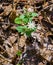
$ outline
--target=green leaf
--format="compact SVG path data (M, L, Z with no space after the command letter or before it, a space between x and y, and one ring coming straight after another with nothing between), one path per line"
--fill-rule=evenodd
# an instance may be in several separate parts
M32 32L36 30L36 26L34 29L30 29L26 26L19 26L15 29L22 34L26 33L27 36L30 36Z
M25 32L27 36L31 36L31 32L29 31L27 31Z
M32 30L36 31L37 27L36 27Z
M31 15L32 17L37 16L38 16L38 14L33 12Z
M24 19L25 15L23 13L21 16L20 14L20 19Z
M31 36L31 33L35 30L31 29L28 29L28 27L25 31L25 32L27 36Z
M23 31L23 26L18 26L16 29L17 31L22 33L24 30Z
M21 65L19 63L15 65Z
M31 33L35 31L36 31L37 27L33 28L35 29L28 29L27 27L27 30L25 32L27 36L31 36Z
M16 18L15 21L16 24L22 24L23 23L21 19L20 18Z
M30 17L29 20L29 22L32 21L33 17Z
M18 50L16 54L19 56L23 53L19 50L19 52Z
M29 18L24 18L22 21L26 24L27 24L29 20L27 19Z
M19 32L21 33L25 33L24 32L27 27L28 26L19 26L15 29Z
M27 11L26 16L30 16L31 14L31 12L28 12Z

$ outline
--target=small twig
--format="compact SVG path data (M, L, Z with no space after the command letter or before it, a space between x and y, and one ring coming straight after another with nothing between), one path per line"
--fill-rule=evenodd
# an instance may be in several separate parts
M5 53L6 51L0 44L0 48L4 50Z
M47 19L53 26L53 23L48 16Z
M6 58L2 55L0 53L0 57L4 59L9 62L11 62L11 60Z
M38 12L38 14L43 11L49 7L53 7L53 4L50 5L46 7L45 7Z

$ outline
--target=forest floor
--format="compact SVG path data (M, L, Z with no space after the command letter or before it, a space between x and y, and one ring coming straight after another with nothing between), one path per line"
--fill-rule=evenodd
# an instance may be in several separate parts
M53 65L53 0L0 0L0 65ZM34 18L33 21L34 21L36 26L37 26L37 30L33 33L31 37L26 38L24 35L20 35L16 29L16 28L18 25L14 23L15 18L21 14L23 14L23 8L26 8L28 12L37 12L39 16ZM21 54L20 55L20 56L17 55Z

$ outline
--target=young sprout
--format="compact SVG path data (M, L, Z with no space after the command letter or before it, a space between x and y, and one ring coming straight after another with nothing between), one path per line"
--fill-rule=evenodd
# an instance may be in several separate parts
M28 35L26 36L31 36L31 33L36 30L35 22L32 21L34 17L37 17L39 15L37 13L33 12L28 12L21 14L19 17L15 18L15 23L19 25L18 26L16 29L19 33L24 34ZM25 25L22 25L23 24Z
M22 53L19 49L16 54L18 56L20 56Z

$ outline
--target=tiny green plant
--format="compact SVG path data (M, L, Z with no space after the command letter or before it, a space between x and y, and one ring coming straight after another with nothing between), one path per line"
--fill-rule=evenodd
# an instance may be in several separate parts
M18 56L20 56L22 53L19 49L16 54Z
M15 23L18 24L18 28L17 26L16 29L19 33L24 34L28 35L26 36L31 36L31 33L36 30L36 25L35 27L33 23L35 22L32 21L34 17L37 17L39 15L37 13L33 12L27 12L25 13L20 15L16 18L15 19Z
M21 65L19 63L15 65Z

